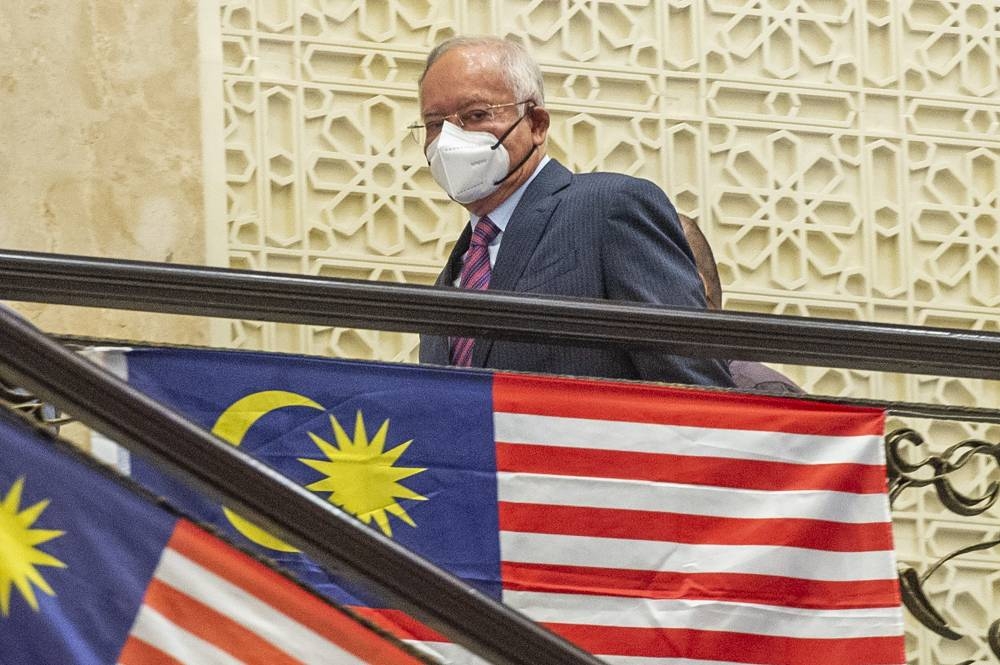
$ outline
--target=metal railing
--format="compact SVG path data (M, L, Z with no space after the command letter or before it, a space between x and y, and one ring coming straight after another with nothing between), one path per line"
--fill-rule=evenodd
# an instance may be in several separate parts
M591 345L615 344L630 347L668 350L674 354L961 377L1000 379L1000 333L732 312L679 309L604 301L586 301L493 292L481 292L229 269L22 252L0 251L0 299L358 328Z

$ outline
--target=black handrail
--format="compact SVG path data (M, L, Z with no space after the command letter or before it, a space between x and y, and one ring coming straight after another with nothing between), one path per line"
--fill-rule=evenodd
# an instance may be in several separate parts
M298 548L327 568L395 603L427 625L492 662L507 665L599 665L600 661L538 626L519 613L486 596L342 512L317 496L142 394L94 364L54 342L10 310L0 307L0 369L20 386L73 415L83 423L183 478L213 499L226 504Z
M1000 408L902 401L807 393L794 395L797 399L885 410L893 416L956 421L968 423L976 422L981 423L1000 424ZM216 347L186 344L151 343L143 341L56 334L50 337L76 351L91 347L129 349L146 348L150 347L194 350L199 351L216 350ZM700 387L701 390L708 390L722 394L726 393L767 392L766 390L751 390L736 388ZM268 351L270 355L295 357L302 355L294 352ZM234 349L233 353L254 353L246 349Z
M677 354L973 378L1000 379L1000 333L759 314L678 309L617 302L576 300L498 292L485 292L217 268L0 250L0 299L321 325L588 345L612 344L662 350Z
M972 378L1000 379L1000 334L960 330L771 315L679 309L616 302L576 300L317 277L159 263L0 250L0 299L283 322L588 345L618 344L633 347L656 348L678 354Z

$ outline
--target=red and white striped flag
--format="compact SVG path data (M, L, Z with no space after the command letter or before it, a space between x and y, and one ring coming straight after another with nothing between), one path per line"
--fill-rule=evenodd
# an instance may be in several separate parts
M788 399L497 374L494 378L494 422L498 459L502 572L505 602L585 648L616 663L745 663L785 665L884 665L904 663L900 598L896 580L882 438L885 415L880 411Z

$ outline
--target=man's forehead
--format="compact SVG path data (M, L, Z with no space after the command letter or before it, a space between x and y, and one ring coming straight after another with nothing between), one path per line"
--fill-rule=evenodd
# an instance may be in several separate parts
M420 87L421 106L424 113L438 112L449 113L459 108L478 103L492 104L502 97L505 102L511 91L496 53L480 47L456 47L442 55L429 69Z
M495 72L499 72L501 68L499 55L496 49L487 47L483 45L471 45L469 46L456 46L442 54L432 66L432 70L439 65L458 67L466 70L470 73L486 75Z
M451 97L447 104L440 105L440 108L427 104L425 99L425 104L421 111L426 115L441 115L450 114L454 112L493 105L498 98L498 94L486 94L474 93L476 94L463 95L459 94Z

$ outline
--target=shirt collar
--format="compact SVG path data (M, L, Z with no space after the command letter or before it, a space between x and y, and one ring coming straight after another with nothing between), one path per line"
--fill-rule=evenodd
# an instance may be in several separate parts
M551 159L548 155L545 155L536 167L536 168L528 179L504 201L488 214L491 221L499 228L501 233L504 232L508 224L517 205L530 184ZM481 217L475 215L471 215L471 225L473 230Z

